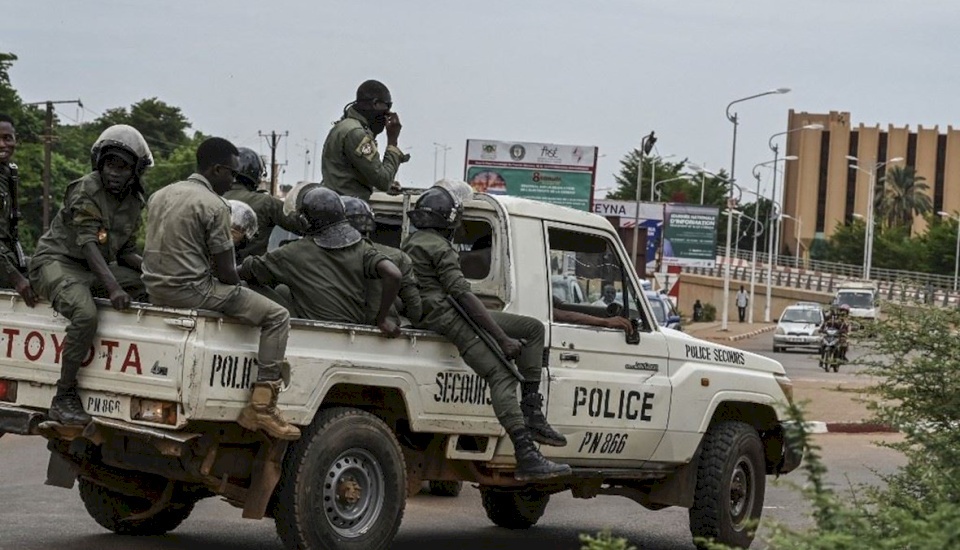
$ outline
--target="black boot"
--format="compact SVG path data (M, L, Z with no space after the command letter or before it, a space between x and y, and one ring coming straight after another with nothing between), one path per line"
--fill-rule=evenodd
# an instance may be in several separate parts
M514 476L518 481L538 480L571 475L572 471L568 465L554 463L543 456L536 447L529 429L524 428L513 429L509 434L514 446L517 466Z
M529 429L535 441L547 445L559 447L566 446L567 442L566 438L549 425L542 411L543 398L542 394L536 392L528 393L525 387L520 404L526 425Z
M58 382L58 389L48 412L48 418L64 425L84 426L90 423L92 420L91 416L84 411L81 401L76 388L76 384L70 385L62 385Z

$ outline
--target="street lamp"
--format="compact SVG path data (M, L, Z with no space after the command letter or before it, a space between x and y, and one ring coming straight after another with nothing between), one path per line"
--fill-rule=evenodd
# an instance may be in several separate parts
M652 130L649 135L642 137L641 146L638 156L636 191L636 198L632 250L634 264L638 263L637 262L638 234L641 197L642 165L643 156L651 151L657 140Z
M784 94L789 92L790 88L779 88L738 99L729 103L726 108L726 117L733 125L733 133L731 163L729 182L735 183L735 167L737 132L739 121L737 113L731 113L730 109L735 104L772 94ZM725 267L722 317L721 330L724 331L728 330L730 271L730 256L732 225L732 216L728 216L727 224L726 245L725 256L727 261ZM728 202L728 208L732 208L733 190L731 186Z
M802 221L800 216L795 218L789 215L780 213L780 217L784 218L791 219L797 222L797 225L795 229L796 241L796 267L800 268L799 267L800 263L800 238L802 231Z
M770 165L772 165L775 179L776 169L776 164L782 160L784 162L797 160L797 156L790 155L779 159L758 163L753 167L752 172L756 180L756 196L754 218L759 220L760 192L760 184L761 180L759 168ZM758 233L754 230L751 260L750 291L750 303L754 304L755 292L756 264L757 240ZM769 279L771 270L770 261L770 256L768 250L767 287L768 292L767 301L765 307L765 322L769 322L770 283ZM751 304L748 322L753 324L753 308Z
M775 138L799 131L806 130L823 130L825 125L818 123L814 123L771 135L768 141L768 146L774 153L774 163L778 160L779 145L773 142ZM781 227L779 222L774 229L769 232L770 252L774 261L777 257L779 252L780 235ZM782 204L783 200L777 198L777 171L774 169L772 183L771 200Z
M874 212L875 208L874 201L876 183L875 179L877 170L886 164L903 161L903 157L898 157L873 164L869 170L859 166L857 157L849 155L845 158L855 163L849 165L849 167L866 173L869 177L869 186L867 196L867 207L866 226L865 245L863 269L863 278L867 280L871 280L871 275L874 233Z
M453 148L441 143L434 142L434 182L438 182L437 175L437 169L438 151L443 149L443 177L446 178L446 170L447 152Z
M955 271L953 289L955 293L958 291L958 275L960 275L960 216L955 216L943 211L938 211L939 216L956 220L958 224L957 241L955 255Z
M676 181L683 180L689 181L691 176L684 174L677 177L661 181L656 183L656 188L664 184ZM657 202L662 202L660 198L662 194L659 189L656 189Z

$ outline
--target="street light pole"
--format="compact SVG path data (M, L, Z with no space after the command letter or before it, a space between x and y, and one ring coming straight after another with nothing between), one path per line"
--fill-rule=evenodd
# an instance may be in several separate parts
M750 297L749 323L753 324L753 307L755 295L755 284L757 245L757 239L758 233L755 225L751 258ZM759 163L754 166L752 171L757 183L755 197L756 195L754 217L759 224L760 188L761 178L758 169L767 165L772 165L774 178L776 177L777 168L777 164L781 159ZM768 252L767 265L768 265L767 274L767 288L768 294L765 306L765 322L769 322L770 282L770 264L771 258ZM790 155L783 158L784 162L796 160L798 157ZM772 210L773 200L771 202L771 212Z
M639 218L641 198L642 168L643 170L643 158L653 147L657 140L652 130L649 135L642 137L641 146L638 155L636 189L636 198L634 222L632 250L632 255L635 266L637 262L639 226Z
M958 275L960 275L960 214L956 217L953 216L944 211L939 211L938 215L942 217L947 217L956 221L958 225L957 234L955 256L955 270L953 288L955 294L958 290Z
M800 216L796 217L796 218L786 214L781 214L780 217L794 220L797 224L795 229L796 241L796 250L795 248L796 256L796 266L799 267L800 257L800 236L802 232L802 221Z
M683 180L689 181L690 176L686 175L682 175L677 177L664 180L657 182L655 187L658 187L664 184L669 183L676 181ZM656 202L664 202L661 200L662 194L659 189L656 189Z
M780 88L735 100L729 103L726 108L726 117L733 125L733 134L731 158L731 167L729 180L731 186L728 198L728 209L732 208L733 196L733 183L735 183L735 166L737 133L739 121L737 113L731 113L730 109L735 104L772 94L782 94L790 92L790 88ZM726 240L723 302L721 328L722 332L728 330L728 322L730 291L730 258L732 223L732 216L728 215Z
M774 153L773 163L775 167L778 160L779 145L774 143L774 139L797 131L808 130L823 130L825 125L818 123L814 123L782 132L774 133L768 140L768 146ZM775 228L771 227L769 238L770 247L768 252L775 264L778 257L781 226L778 219ZM784 200L778 200L777 191L777 171L775 168L773 172L771 199L772 202L778 202L782 204ZM770 322L769 317L765 322ZM786 174L784 173L784 181Z
M874 164L869 170L860 167L859 164L850 164L849 167L856 169L868 174L869 178L869 187L867 195L867 210L865 234L865 245L863 271L863 278L871 281L872 261L874 234L874 222L876 173L883 165L902 161L903 157L897 157L892 159ZM845 157L855 163L859 162L858 158L850 155Z

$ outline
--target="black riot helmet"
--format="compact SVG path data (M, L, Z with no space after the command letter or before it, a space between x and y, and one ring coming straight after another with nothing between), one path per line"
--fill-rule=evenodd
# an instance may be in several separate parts
M408 216L412 224L419 229L452 229L458 227L463 211L463 204L446 189L440 186L434 186L425 191L418 199L413 210L408 212Z
M375 232L376 224L373 212L368 203L358 198L347 196L342 196L341 199L343 203L347 220L358 231L365 236Z
M329 249L340 249L354 244L360 241L362 237L358 231L351 226L347 220L343 203L339 195L328 188L317 186L303 191L298 198L298 217L305 234L313 239L316 244L322 248Z
M238 171L237 180L251 191L255 191L258 187L260 182L266 175L266 168L263 160L257 152L249 148L244 147L240 147L239 150L240 167Z

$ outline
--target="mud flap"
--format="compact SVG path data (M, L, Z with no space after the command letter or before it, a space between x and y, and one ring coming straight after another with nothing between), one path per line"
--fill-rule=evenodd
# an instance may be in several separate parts
M73 489L77 475L73 465L57 452L51 452L48 464L45 485Z
M244 504L242 518L247 519L262 519L266 512L267 507L276 486L281 476L282 461L289 445L288 441L266 438L266 442L261 446L254 463L253 473Z

